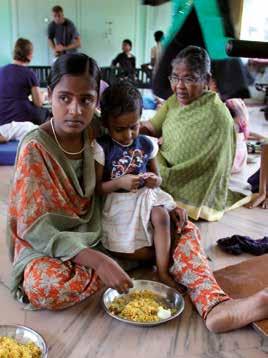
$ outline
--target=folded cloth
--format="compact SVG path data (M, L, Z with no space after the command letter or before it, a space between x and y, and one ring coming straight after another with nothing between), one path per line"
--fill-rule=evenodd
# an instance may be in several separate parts
M224 251L231 254L235 255L239 255L243 252L249 253L257 256L262 255L266 253L268 253L268 236L264 236L262 239L256 240L249 238L251 237L238 235L233 235L233 236L217 240L217 243L220 248Z
M248 178L247 182L250 184L251 184L251 189L253 193L255 193L259 192L259 187L260 173L260 169L258 169L258 171L253 174L253 175Z

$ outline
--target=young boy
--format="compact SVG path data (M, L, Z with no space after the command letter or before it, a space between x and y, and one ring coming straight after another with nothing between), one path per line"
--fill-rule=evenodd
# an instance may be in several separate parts
M131 53L132 47L132 43L129 39L125 39L122 43L122 52L116 56L116 57L112 62L112 66L116 66L119 65L119 66L122 70L122 76L127 78L134 79L135 77L136 61L135 56Z

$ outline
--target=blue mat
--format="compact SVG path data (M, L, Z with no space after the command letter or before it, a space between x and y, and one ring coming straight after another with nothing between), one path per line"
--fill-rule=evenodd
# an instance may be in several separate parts
M156 109L157 105L157 103L155 99L152 95L144 95L142 96L143 102L143 108L146 109Z
M12 165L15 163L16 153L19 141L11 141L5 144L0 144L0 165Z

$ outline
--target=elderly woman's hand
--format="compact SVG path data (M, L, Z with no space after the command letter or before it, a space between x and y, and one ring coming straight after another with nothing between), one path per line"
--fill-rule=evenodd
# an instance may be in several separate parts
M171 219L175 225L176 229L178 233L182 232L183 228L187 225L188 221L188 216L186 210L182 208L177 207L171 211L170 214Z

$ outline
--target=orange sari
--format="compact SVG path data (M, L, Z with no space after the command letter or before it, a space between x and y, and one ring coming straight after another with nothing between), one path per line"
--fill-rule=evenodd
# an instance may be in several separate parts
M10 256L13 266L13 271L11 283L11 291L17 298L23 298L25 294L22 285L24 270L28 263L37 258L46 257L56 258L65 261L73 257L84 248L94 246L98 244L101 232L100 217L100 211L94 196L95 180L94 162L90 143L86 133L84 138L86 148L83 159L83 183L81 184L70 162L55 144L48 134L41 129L36 129L28 134L21 143L17 155L14 179L10 194L10 199L8 213L7 238Z

